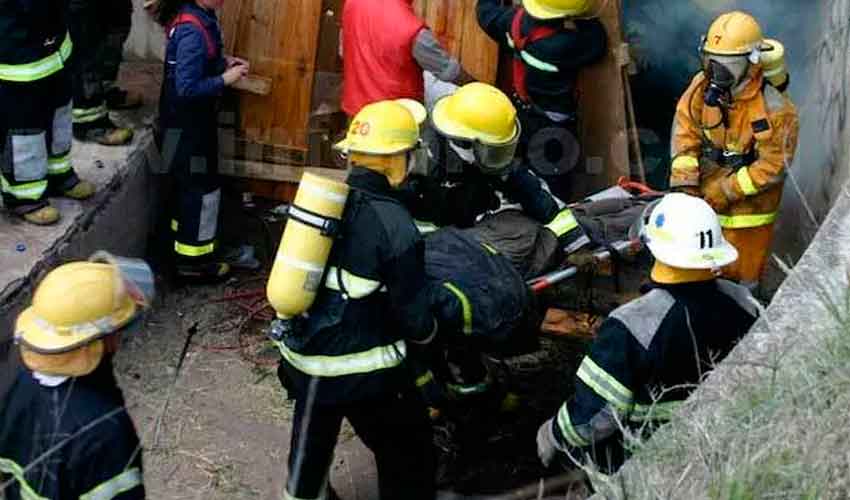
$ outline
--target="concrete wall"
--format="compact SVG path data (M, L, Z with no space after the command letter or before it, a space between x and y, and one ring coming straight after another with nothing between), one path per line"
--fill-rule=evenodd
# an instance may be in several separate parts
M658 159L648 161L650 176L659 179L666 176L669 158L669 126L676 100L699 67L697 52L700 37L717 14L732 9L747 10L758 17L768 37L779 39L787 46L789 68L792 74L791 96L799 108L801 119L800 142L796 159L790 169L774 250L778 256L792 263L802 254L832 205L850 173L844 158L847 153L848 126L846 117L850 109L848 98L848 50L850 46L850 0L818 0L802 2L798 0L686 0L674 2L667 0L624 0L627 38L632 45L641 73L634 81L638 121L656 130L649 137L657 142ZM654 152L650 144L644 151Z

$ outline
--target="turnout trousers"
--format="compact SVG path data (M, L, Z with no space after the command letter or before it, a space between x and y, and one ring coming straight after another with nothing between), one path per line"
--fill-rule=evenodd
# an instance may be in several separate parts
M177 265L189 265L209 262L217 247L217 241L221 196L220 181L218 175L218 134L214 118L210 123L200 122L194 127L170 128L164 131L163 142L163 159L170 163L173 177L171 200L172 213L171 230L174 237L174 252Z
M75 124L84 125L107 117L107 110L105 98L106 93L116 80L122 59L123 46L130 32L133 6L131 0L69 0L69 29L75 48L72 58L74 107L73 114Z
M362 441L374 454L377 466L380 495L381 500L433 500L435 496L434 478L436 465L433 447L431 426L425 406L417 394L412 392L403 394L391 394L385 398L342 405L323 405L310 401L308 394L297 397L291 435L291 445L288 464L289 474L283 498L287 500L325 499L329 497L329 473L333 458L333 453L343 418L347 418Z
M65 68L45 78L28 82L0 81L0 139L0 172L2 176L2 198L6 208L20 215L39 209L47 205L47 195L60 195L74 187L79 181L72 167L71 151L72 147L72 112L70 75Z

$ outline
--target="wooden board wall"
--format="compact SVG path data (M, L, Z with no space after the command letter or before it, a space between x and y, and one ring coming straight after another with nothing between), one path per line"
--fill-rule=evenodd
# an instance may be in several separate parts
M498 65L498 45L485 34L479 27L475 10L476 0L414 0L415 9L451 54L458 58L464 68L479 81L495 84Z
M585 162L576 169L575 194L579 197L613 185L620 176L630 176L629 151L629 142L627 130L627 118L624 86L628 83L623 76L623 65L627 63L622 38L621 13L621 0L607 0L600 16L608 34L609 48L604 60L581 71L578 84L580 95L580 140L583 146Z
M225 46L231 49L233 54L251 61L251 74L272 79L271 93L265 96L240 94L240 130L248 140L306 152L308 144L307 136L322 6L322 0L238 0L231 2L225 2L221 18L225 33Z

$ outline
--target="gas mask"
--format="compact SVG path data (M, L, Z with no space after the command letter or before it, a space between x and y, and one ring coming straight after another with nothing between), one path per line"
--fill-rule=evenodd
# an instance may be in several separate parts
M708 83L704 96L704 101L707 106L714 107L728 107L731 103L734 90L745 78L749 70L750 62L746 56L719 56L705 54L704 59L704 68Z

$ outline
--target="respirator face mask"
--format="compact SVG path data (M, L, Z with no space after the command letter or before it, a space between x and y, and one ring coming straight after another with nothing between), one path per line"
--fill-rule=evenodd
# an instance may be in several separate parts
M744 80L751 65L747 56L720 56L704 54L703 66L709 83L704 95L705 105L715 107L723 105L727 106L731 102L733 89Z

